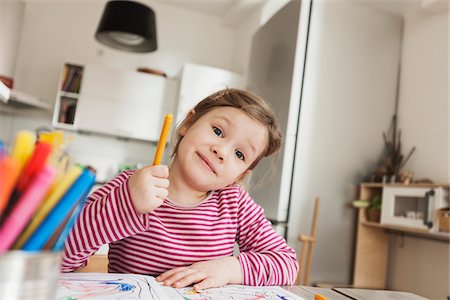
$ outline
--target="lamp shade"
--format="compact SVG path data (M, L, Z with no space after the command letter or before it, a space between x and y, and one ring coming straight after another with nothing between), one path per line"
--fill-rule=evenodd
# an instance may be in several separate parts
M155 14L153 10L147 6L133 1L109 1L106 5L95 35L96 39L103 44L121 50L133 52L151 52L157 50L156 29Z

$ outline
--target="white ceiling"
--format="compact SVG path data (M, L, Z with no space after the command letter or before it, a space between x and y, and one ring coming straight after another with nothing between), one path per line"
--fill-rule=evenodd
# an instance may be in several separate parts
M401 15L406 15L409 11L420 8L421 0L357 0L363 2L380 9L394 14Z
M212 15L221 18L224 26L235 27L243 19L253 11L254 11L260 6L269 1L281 1L279 0L156 0L162 3L168 4L198 12Z
M225 20L235 20L248 14L258 6L270 1L279 1L277 0L155 0L160 2L203 13L218 16ZM353 0L368 4L391 13L405 16L410 11L423 9L433 12L438 12L447 11L449 8L449 0ZM48 0L7 0L6 1L25 2L29 2L50 1ZM55 1L74 1L72 0L52 0ZM335 0L319 0L322 1L337 1ZM96 0L100 2L105 0ZM83 0L86 1L94 1L92 0Z
M243 16L248 13L257 6L269 1L278 1L276 0L158 0L158 1L192 10L225 18L233 18L233 15L238 15ZM404 16L410 12L422 9L434 12L445 11L449 9L449 0L353 0L369 4L370 5L391 13ZM319 0L322 1L337 1L335 0Z
M243 0L158 0L160 2L173 5L200 12L217 16L222 16L228 12L232 7L232 6ZM257 1L263 1L259 0Z

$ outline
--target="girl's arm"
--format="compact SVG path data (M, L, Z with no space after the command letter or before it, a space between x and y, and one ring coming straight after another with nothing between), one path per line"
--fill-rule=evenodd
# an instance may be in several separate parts
M266 285L289 285L293 284L297 276L298 270L298 261L294 250L288 246L285 240L273 230L270 223L265 216L262 208L254 202L247 192L241 189L238 214L238 231L237 240L241 252L238 257L241 265L243 280L242 284L255 286Z
M128 188L128 181L134 171L125 171L102 187L95 191L89 198L67 240L65 246L61 268L62 272L70 272L86 265L88 257L97 251L102 245L116 241L138 233L144 231L148 228L148 219L145 214L138 214L135 209Z

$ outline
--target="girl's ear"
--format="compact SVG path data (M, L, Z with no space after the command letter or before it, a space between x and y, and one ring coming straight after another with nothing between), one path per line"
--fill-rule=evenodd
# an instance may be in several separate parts
M184 136L187 130L190 126L191 124L190 119L194 116L195 112L195 111L193 108L187 115L183 121L179 129L179 134L182 136Z

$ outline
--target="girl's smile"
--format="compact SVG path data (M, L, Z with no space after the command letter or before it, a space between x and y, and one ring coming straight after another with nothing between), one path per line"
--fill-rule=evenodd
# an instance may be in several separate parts
M210 171L217 175L217 174L213 166L210 161L207 157L203 155L198 152L196 152L203 166L209 170Z

